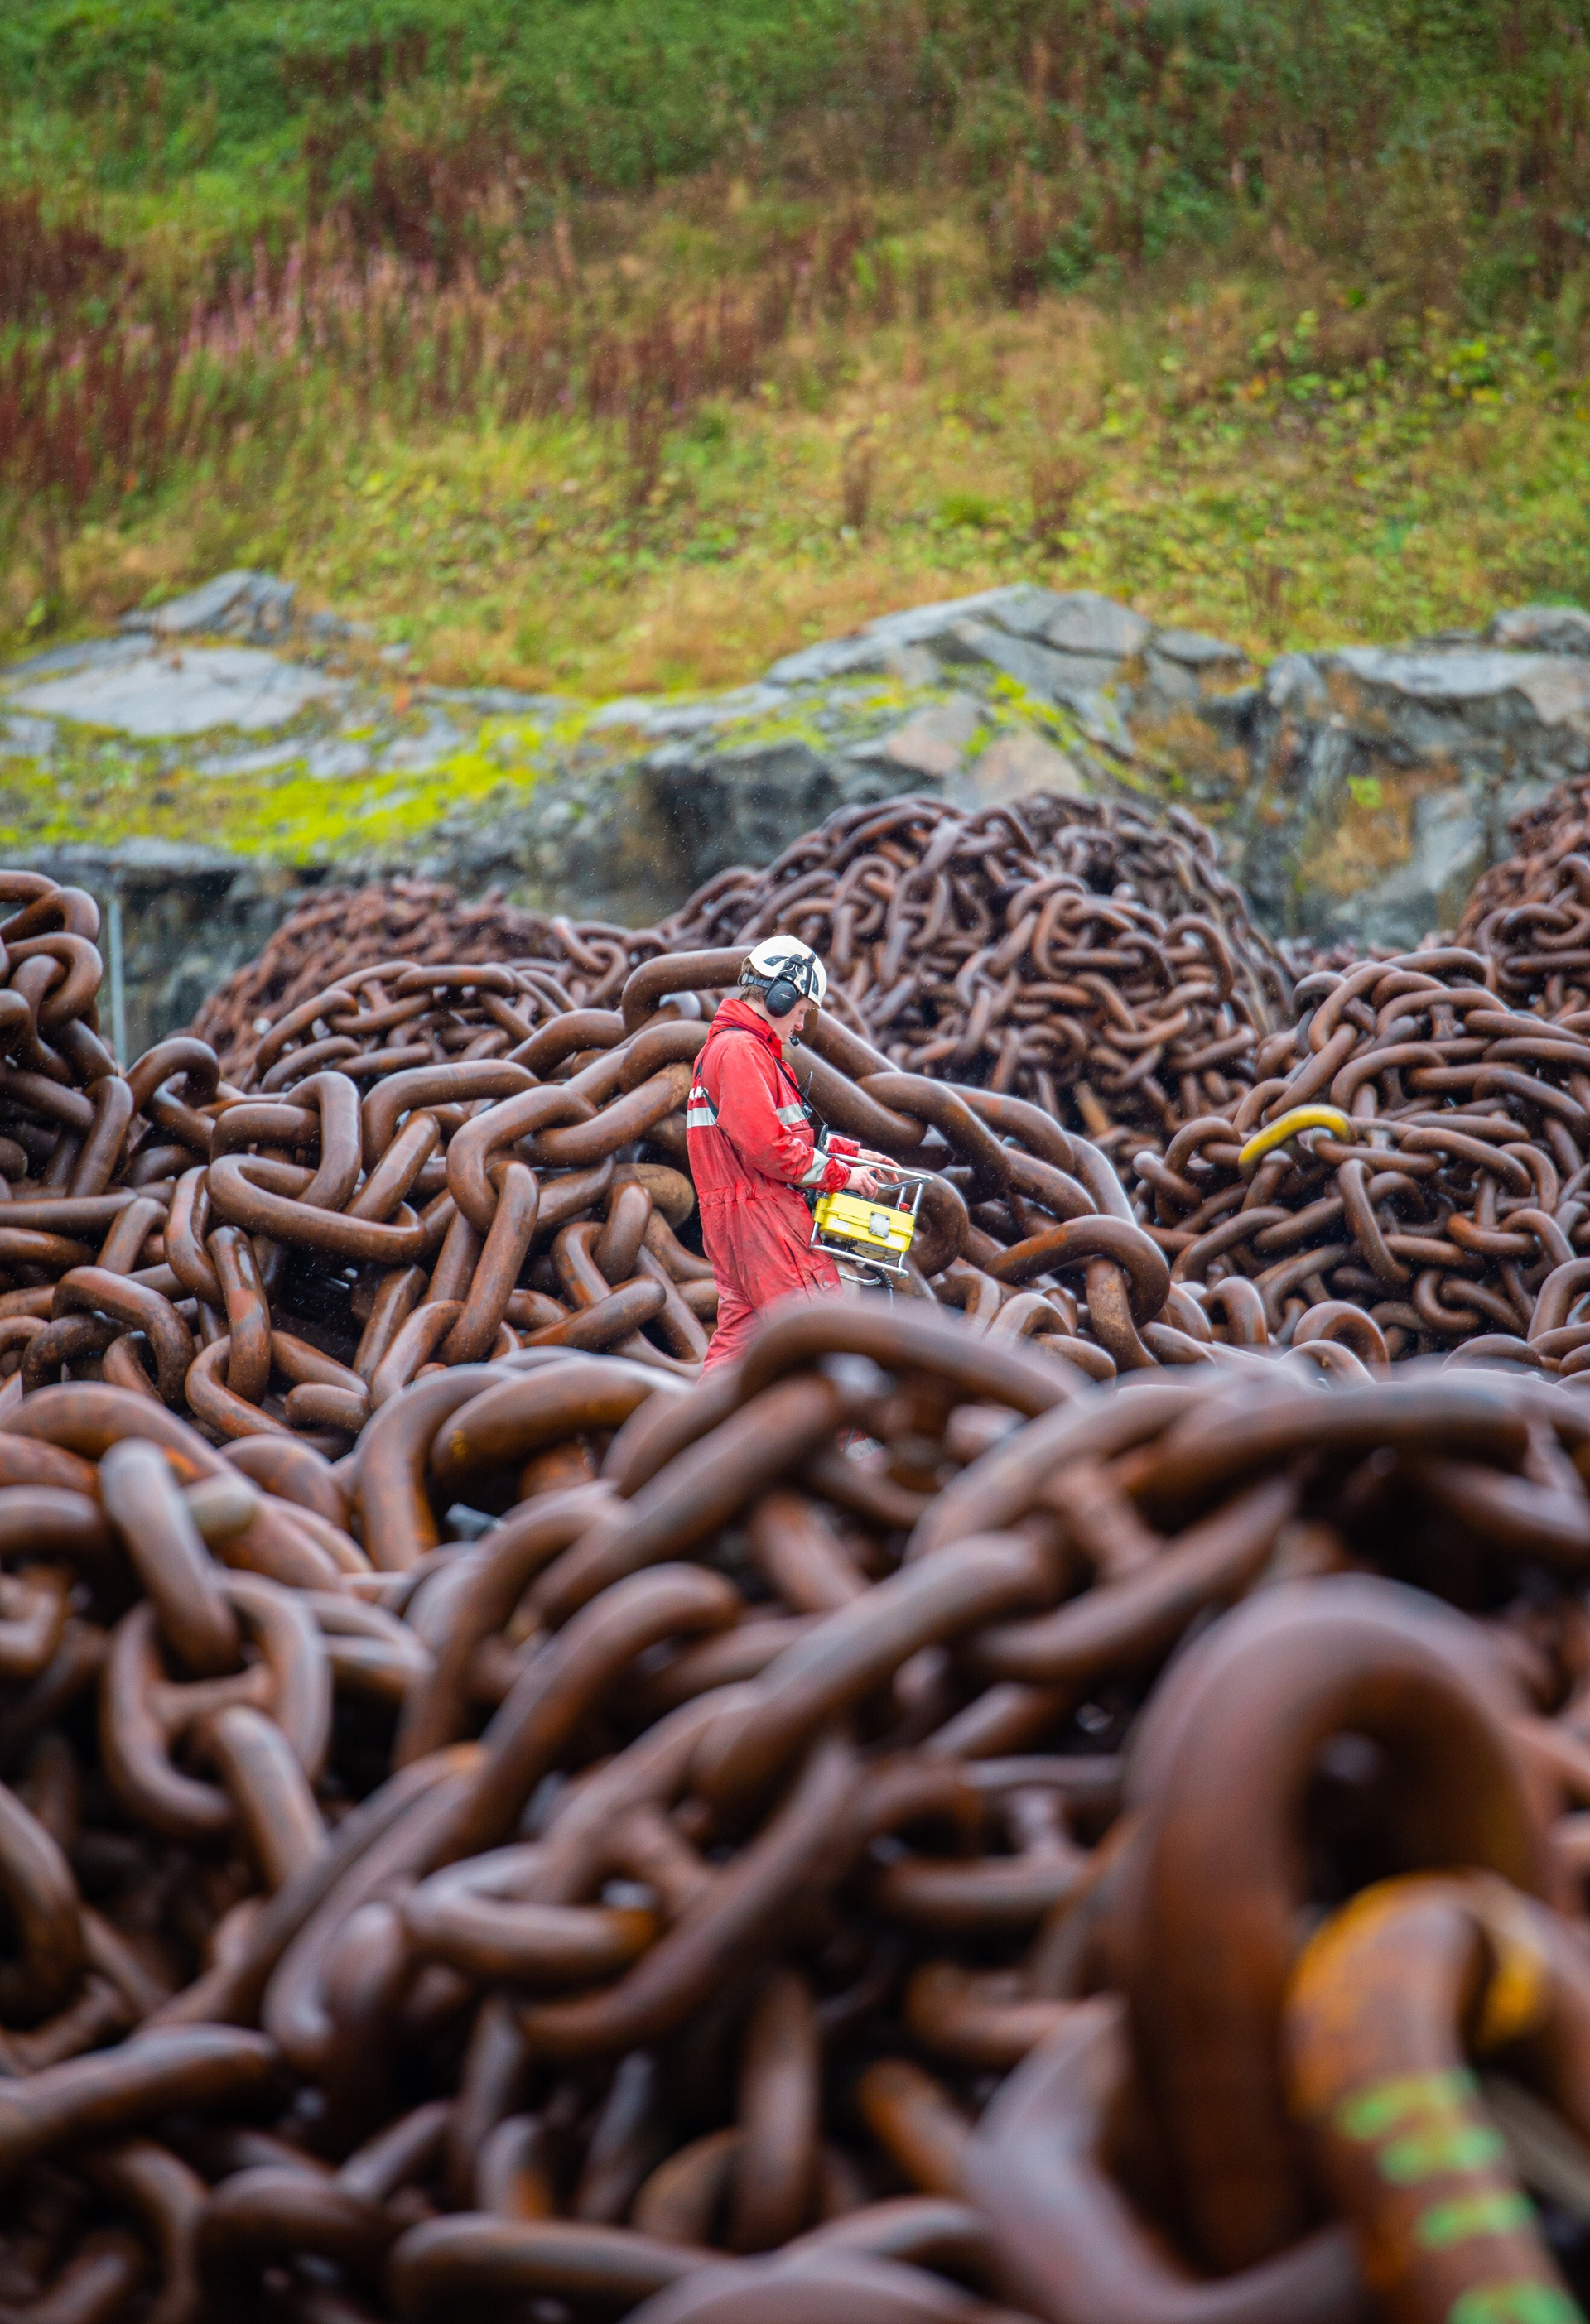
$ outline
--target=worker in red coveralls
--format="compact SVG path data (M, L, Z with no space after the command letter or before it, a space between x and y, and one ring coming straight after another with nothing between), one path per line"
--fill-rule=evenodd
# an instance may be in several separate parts
M813 1222L800 1192L852 1191L865 1196L874 1194L888 1158L834 1135L818 1145L785 1053L826 993L827 975L815 952L793 936L775 936L754 946L743 966L737 992L719 1005L696 1065L686 1116L689 1164L700 1206L704 1247L719 1290L718 1315L703 1369L712 1369L742 1355L763 1312L784 1297L838 1293L841 1279L830 1258L810 1248Z

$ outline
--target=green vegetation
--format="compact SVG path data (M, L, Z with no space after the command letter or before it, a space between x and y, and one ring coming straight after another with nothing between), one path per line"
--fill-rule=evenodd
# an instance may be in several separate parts
M49 763L47 779L33 772L0 786L0 842L12 848L62 844L110 844L132 829L155 839L230 848L281 862L344 861L359 854L377 856L421 839L448 814L513 803L531 789L550 751L567 743L571 721L482 720L417 773L384 773L365 768L334 776L310 771L311 749L328 729L310 716L272 735L270 747L217 748L213 736L200 751L74 730ZM330 729L344 744L423 737L427 721L412 708L372 702L368 714Z
M314 599L358 611L443 683L509 683L587 695L738 682L788 649L897 605L1026 576L1135 598L1161 615L1243 639L1254 650L1480 624L1499 604L1556 595L1590 600L1590 398L1558 370L1548 345L1503 340L1487 356L1494 384L1469 383L1444 340L1392 382L1335 382L1340 397L1293 401L1286 381L1256 372L1179 410L1160 349L1213 337L1218 318L1189 303L1134 331L1071 303L917 331L898 327L838 351L839 376L812 389L798 346L770 392L744 405L715 401L670 439L641 508L621 433L589 420L327 435L300 444L283 469L263 449L231 461L224 493L205 478L166 494L156 515L128 526L90 526L66 561L70 602L103 614L241 561L298 574ZM862 524L843 521L863 432L872 456ZM1042 415L1063 410L1063 455Z
M1310 198L1289 176L1313 180L1315 201L1361 213L1326 221L1348 237L1367 225L1378 173L1410 165L1438 172L1476 217L1522 208L1504 235L1520 255L1556 211L1555 230L1571 241L1583 171L1586 10L1575 0L13 0L0 19L0 87L8 91L13 171L47 166L122 196L159 197L197 172L253 174L256 216L287 221L314 177L323 195L369 193L381 160L437 161L550 191L637 189L716 162L763 172L909 174L929 152L959 177L1002 185L1020 161L1053 187L1063 249L1042 254L1059 268L1206 235L1224 210ZM462 152L460 92L470 83L492 135Z
M9 0L0 32L0 647L14 650L245 561L273 565L412 650L429 676L593 694L742 679L787 647L895 605L1023 575L1110 591L1264 650L1346 635L1395 637L1470 622L1520 596L1589 596L1590 0Z
M18 851L50 844L108 844L135 830L158 840L223 847L285 863L375 862L432 842L439 828L522 818L539 786L566 787L574 766L583 795L596 772L622 768L637 749L637 730L586 704L544 700L535 710L503 716L456 696L441 706L402 679L381 685L384 672L366 659L337 697L312 706L269 737L207 735L199 745L141 741L74 725L61 727L48 760L48 779L24 760L13 761L0 779L0 845ZM957 691L949 682L918 688L882 677L853 684L840 711L821 696L743 715L719 729L726 746L753 750L799 740L816 749L878 741L899 726L903 714L940 705ZM967 747L979 750L1015 728L1044 734L1063 749L1078 744L1077 721L1000 679Z
M853 10L845 0L13 0L0 21L0 82L17 93L13 144L125 196L161 191L192 172L256 174L251 201L261 219L286 218L318 162L330 197L353 190L375 157L427 131L444 147L461 85L485 79L492 92L493 151L467 158L482 172L512 155L519 174L545 183L631 189L705 166L735 143L767 132L831 87Z

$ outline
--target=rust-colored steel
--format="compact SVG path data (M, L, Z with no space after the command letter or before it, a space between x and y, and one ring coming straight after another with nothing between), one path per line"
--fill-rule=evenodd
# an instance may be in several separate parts
M761 872L723 872L656 931L670 947L746 945L780 928L809 941L827 960L833 1015L888 1054L882 1062L1035 1101L1047 1115L1126 1156L1148 1136L1166 1140L1187 1118L1222 1104L1253 1080L1255 1044L1289 1017L1290 981L1279 956L1253 927L1241 895L1220 872L1210 837L1183 814L1159 825L1129 806L1083 804L1041 796L973 816L932 799L911 798L842 811Z
M1384 2313L1397 2324L1440 2324L1472 2312L1572 2315L1575 2304L1484 2106L1470 2060L1524 2059L1564 2124L1582 2142L1587 2128L1585 2065L1590 2057L1590 1965L1566 1923L1502 1881L1474 1872L1460 1877L1408 1875L1364 1890L1313 1938L1293 1977L1286 2010L1285 2051L1290 2106L1315 2139L1327 2184L1352 2226Z
M1571 1382L1413 1371L1361 1387L1234 1356L1130 1390L1047 1379L955 1318L839 1302L769 1323L739 1378L694 1389L632 1360L551 1351L529 1369L467 1366L393 1391L345 1476L292 1437L247 1440L248 1476L150 1399L73 1382L31 1396L0 1439L44 1460L0 1489L0 1537L19 1585L64 1562L82 1611L54 1592L33 1658L0 1665L0 1738L19 1786L0 1855L17 1960L0 1986L0 2031L17 2091L110 2093L37 2118L19 2094L16 2264L50 2282L61 2260L24 2223L64 2172L97 2229L132 2236L162 2294L249 2304L261 2265L288 2266L367 2314L429 2313L486 2286L636 2310L665 2297L753 2317L799 2282L860 2313L977 2314L959 2274L1057 2324L1350 2324L1384 2278L1383 2237L1400 2236L1396 2318L1504 2281L1561 2292L1517 2184L1493 2165L1432 2193L1473 2228L1422 2260L1417 2204L1380 2188L1338 2103L1427 2074L1427 2026L1474 2151L1500 2152L1463 2058L1502 2055L1574 2135L1589 2087L1576 1886L1551 1846L1590 1797L1590 1747L1577 1730L1590 1676L1572 1563L1539 1563L1528 1496L1584 1509L1586 1425ZM142 2076L145 2051L232 2024L276 2043L315 2108L251 2072L246 2095ZM146 1960L143 1888L80 1885L117 1833L88 1776L143 1846L205 1869ZM1446 1952L1395 1940L1358 1965L1375 1894L1299 1959L1310 1914L1388 1874L1393 1899L1433 1889ZM309 1586L225 1569L267 1511L326 1545L330 1580ZM51 1661L104 1608L108 1651L50 1696ZM908 1530L880 1486L830 1498L847 1463L922 1512ZM1451 1558L1454 1464L1469 1476L1465 1559ZM1308 2155L1319 2140L1341 2224L1322 2223ZM485 1502L500 1521L477 1540L447 1514ZM97 1744L72 1707L99 1686ZM106 2163L111 2137L154 2160Z
M1590 1868L1590 1040L1579 1024L1574 851L1474 947L1315 965L1296 993L1189 825L1043 799L977 815L911 799L844 813L763 873L726 873L659 931L467 908L417 882L316 901L206 1016L121 1072L98 1035L93 902L33 874L0 883L0 2313L45 2324L384 2324L479 2304L679 2324L1568 2324L1590 2288L1585 1875ZM679 1115L693 1058L748 943L779 927L816 942L833 982L796 1068L821 1120L929 1175L912 1268L894 1295L818 1300L768 1317L741 1361L698 1376L714 1309Z
M1343 1375L1418 1352L1557 1371L1573 1352L1558 1336L1584 1282L1560 1273L1579 1259L1590 1155L1590 1045L1578 1025L1545 1026L1497 994L1495 957L1450 946L1313 973L1297 986L1298 1026L1262 1043L1260 1077L1240 1100L1186 1121L1162 1152L1135 1156L1137 1217L1207 1314L1214 1337L1232 1344L1313 1347L1311 1360Z

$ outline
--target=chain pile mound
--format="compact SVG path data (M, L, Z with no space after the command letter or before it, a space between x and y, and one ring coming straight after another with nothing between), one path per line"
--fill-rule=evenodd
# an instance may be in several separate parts
M1239 1336L1281 1337L1339 1368L1345 1350L1373 1363L1415 1350L1576 1373L1589 1334L1576 1309L1590 1280L1590 1042L1584 1031L1511 1009L1487 983L1482 956L1454 946L1313 974L1298 985L1299 1027L1269 1038L1256 1055L1261 1077L1235 1107L1188 1122L1163 1154L1137 1157L1139 1217L1171 1260L1172 1283L1186 1284Z
M658 928L635 931L515 912L497 903L462 908L448 890L414 881L330 894L300 909L201 1012L193 1030L214 1045L229 1076L246 1074L261 1031L350 975L391 982L394 964L495 962L510 978L502 993L532 1024L547 1007L610 1006L628 970L661 952L746 945L776 929L799 935L826 957L833 1012L885 1052L891 1065L1023 1097L1123 1158L1149 1139L1162 1147L1187 1118L1226 1102L1251 1082L1253 1043L1290 1015L1290 981L1280 955L1253 927L1240 890L1219 871L1214 839L1179 810L1163 825L1130 807L1042 796L973 816L928 798L840 811L762 872L731 870L708 883ZM521 1038L500 1011L439 1019L416 1006L402 1025L402 1046L444 1054L492 1055L494 1029ZM349 1042L356 1028L337 1024L327 1040Z
M1489 979L1511 1007L1524 1008L1580 1034L1590 1022L1590 777L1560 783L1539 804L1514 817L1510 826L1514 853L1483 876L1472 893L1456 939L1486 956Z
M290 915L259 954L205 1004L191 1030L212 1046L227 1077L247 1078L262 1035L337 980L360 974L377 982L405 966L492 963L518 971L499 991L515 996L518 1009L531 1021L572 1007L610 1004L632 966L659 947L619 927L526 913L504 903L495 891L475 903L464 903L451 887L409 876L356 889L331 888ZM402 1045L437 1063L460 1052L491 1055L510 1042L468 1049L492 1029L493 1021L481 1008L465 1019L475 1029L460 1041L456 1016L414 1007L393 1021L402 1028ZM353 1056L352 1043L333 1054ZM511 1035L522 1039L527 1025Z
M0 887L0 2317L42 2324L421 2324L458 2313L683 2324L1572 2324L1590 2280L1590 1259L1576 1255L1590 1115L1577 1040L1502 1009L1470 954L1422 954L1308 979L1298 1028L1253 1037L1239 1093L1141 1153L1137 1220L1105 1156L1019 1094L918 1074L826 1012L797 1069L824 1120L935 1175L906 1296L817 1303L771 1317L740 1363L697 1377L715 1293L692 1234L680 1115L694 1056L747 943L643 960L591 939L585 993L517 964L368 960L279 1015L236 1085L191 1036L118 1071L97 1035L92 904L14 876Z
M742 1363L694 1386L624 1359L548 1349L443 1372L390 1397L344 1462L275 1438L220 1449L159 1403L103 1381L44 1385L0 1415L0 2303L32 2321L448 2319L467 2311L658 2324L1276 2324L1576 2319L1589 2276L1590 1975L1583 1894L1590 1784L1590 1406L1569 1385L1418 1366L1356 1385L1236 1351L1172 1379L1109 1388L929 1307L824 1301L769 1322Z
M1497 914L1515 905L1540 900L1551 887L1564 860L1590 847L1590 777L1579 776L1557 784L1541 800L1513 816L1508 826L1512 848L1508 857L1484 872L1472 890L1457 931L1457 942L1478 945L1480 929Z
M705 1354L717 1295L693 1234L682 1114L692 1070L718 995L736 979L745 947L659 956L631 971L616 943L596 965L618 1008L581 1005L539 970L490 964L374 962L288 1010L258 1041L245 1089L221 1079L214 1052L192 1035L162 1042L122 1075L91 1028L99 957L87 935L30 932L42 918L88 920L89 899L42 882L7 927L14 1057L0 1092L0 1165L12 1172L0 1243L0 1368L13 1397L71 1376L105 1379L192 1418L216 1441L293 1436L340 1456L393 1392L427 1371L546 1345L610 1349L652 1369L692 1374ZM1165 1257L1137 1224L1108 1158L1021 1099L907 1073L827 1015L798 1070L816 1111L832 1127L933 1175L908 1291L921 1302L966 1311L979 1327L1052 1344L1093 1376L1194 1357L1213 1334L1196 1302L1172 1286Z
M749 943L776 930L800 936L825 957L833 1004L905 1070L931 1072L1026 1098L1123 1157L1148 1139L1165 1144L1186 1119L1225 1103L1250 1082L1254 1041L1290 1016L1290 983L1280 955L1253 927L1240 890L1219 872L1214 838L1179 810L1160 824L1128 806L1039 797L972 815L929 798L840 811L760 873L736 868L709 883L658 931L667 945Z

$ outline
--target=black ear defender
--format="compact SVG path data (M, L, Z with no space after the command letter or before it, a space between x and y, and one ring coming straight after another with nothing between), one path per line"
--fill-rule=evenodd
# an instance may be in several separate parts
M808 963L798 956L775 964L778 973L763 989L765 1004L772 1017L781 1017L789 1013L801 1000L809 998L810 971Z

